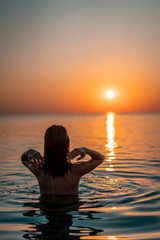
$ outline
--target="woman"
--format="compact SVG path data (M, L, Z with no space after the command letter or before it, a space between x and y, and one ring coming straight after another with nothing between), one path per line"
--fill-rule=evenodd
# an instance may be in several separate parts
M90 172L103 162L105 156L96 151L89 149L85 147L76 148L69 152L69 146L70 144L69 137L66 130L63 126L53 125L47 129L44 138L44 157L42 157L40 153L32 149L31 149L24 153L21 158L22 162L36 177L38 181L40 189L43 205L47 205L45 206L48 207L56 208L60 206L63 207L69 206L77 203L78 186L81 177L86 174ZM71 160L77 157L77 160L83 159L86 155L87 153L91 158L89 161L72 163Z

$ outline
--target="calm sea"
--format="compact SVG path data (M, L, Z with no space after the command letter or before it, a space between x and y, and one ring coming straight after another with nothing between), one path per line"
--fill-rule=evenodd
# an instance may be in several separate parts
M0 239L12 240L27 239L60 239L64 240L93 239L105 239L109 240L132 239L144 239L149 240L154 239L160 239L160 114L119 114L107 113L109 114L91 115L35 115L13 116L0 116L0 168L1 172L0 179ZM50 217L37 207L39 200L40 191L35 177L21 164L20 157L23 152L29 148L33 148L43 153L43 138L46 128L54 124L62 124L67 128L71 141L71 148L84 146L102 152L106 157L104 163L100 165L97 169L83 177L80 183L79 190L79 196L81 203L79 210L65 213L52 213Z

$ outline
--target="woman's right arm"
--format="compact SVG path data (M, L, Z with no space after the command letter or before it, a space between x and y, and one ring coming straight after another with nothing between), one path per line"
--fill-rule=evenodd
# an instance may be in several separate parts
M85 147L81 147L83 148L76 148L71 151L68 155L68 158L72 159L78 156L77 160L83 159L87 153L91 158L90 160L85 162L81 162L78 164L77 171L80 176L82 176L90 172L94 169L100 164L102 163L105 157L105 156L98 152L87 148Z

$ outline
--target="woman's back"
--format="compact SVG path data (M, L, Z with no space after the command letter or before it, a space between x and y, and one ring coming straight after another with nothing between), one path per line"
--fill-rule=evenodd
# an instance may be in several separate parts
M79 164L72 164L71 166L71 170L68 170L68 172L66 172L64 176L59 176L53 177L51 173L48 172L46 175L42 169L41 169L38 174L36 174L37 179L39 184L41 194L71 194L76 195L78 192L78 187L80 179L80 175L78 173L77 168Z

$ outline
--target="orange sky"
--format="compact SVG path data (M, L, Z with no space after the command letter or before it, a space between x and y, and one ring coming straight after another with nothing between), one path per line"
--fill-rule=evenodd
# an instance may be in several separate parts
M155 112L160 111L160 99L159 95L160 83L160 72L159 68L160 52L159 44L160 40L159 28L160 16L160 2L154 1L136 0L132 2L124 0L118 1L101 1L89 0L77 2L72 0L66 1L28 1L26 3L15 0L14 3L8 2L1 4L1 16L2 14L1 29L2 40L1 47L1 66L0 73L1 77L0 102L0 113L48 113L105 112L109 111L124 112ZM105 96L105 92L110 89L115 90L115 98L109 101Z

